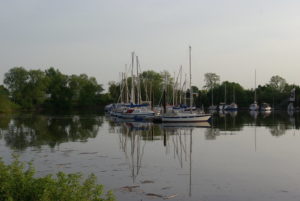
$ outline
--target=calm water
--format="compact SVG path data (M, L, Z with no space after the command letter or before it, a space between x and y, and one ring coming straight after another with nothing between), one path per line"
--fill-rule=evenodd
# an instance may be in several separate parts
M18 153L23 161L33 161L39 175L53 174L59 171L72 172L95 173L100 183L104 184L107 189L113 189L118 199L127 201L154 200L161 200L165 198L172 200L228 201L255 200L259 201L272 200L300 200L300 134L299 129L300 123L298 114L290 115L283 113L260 114L244 112L236 114L216 114L211 126L207 124L194 124L182 125L120 122L101 115L59 115L55 116L47 115L0 115L0 155L6 163L11 162L11 153Z

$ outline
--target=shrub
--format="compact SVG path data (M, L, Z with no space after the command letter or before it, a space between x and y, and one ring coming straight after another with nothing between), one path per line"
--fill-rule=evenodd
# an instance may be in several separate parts
M56 177L49 175L39 178L34 177L35 171L31 163L26 164L22 162L20 162L17 156L13 156L14 160L10 165L6 165L0 157L0 201L113 201L115 199L111 191L105 193L102 185L96 184L96 177L92 173L86 180L82 181L82 175L78 173L74 174L66 174L62 172L57 173Z

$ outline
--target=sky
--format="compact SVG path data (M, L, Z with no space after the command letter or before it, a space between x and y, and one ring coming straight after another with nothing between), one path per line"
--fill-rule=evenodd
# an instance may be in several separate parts
M254 74L255 68L257 73L257 85L267 83L273 75L279 75L287 80L291 84L300 84L300 1L295 0L181 0L44 0L1 0L0 8L0 83L3 82L4 75L11 67L22 66L28 69L46 69L52 66L67 74L79 74L84 73L95 78L106 87L109 81L119 81L120 73L125 71L125 64L130 65L132 50L138 55L142 70L168 71L172 74L178 72L181 65L188 74L188 47L192 46L192 83L200 88L204 86L204 73L211 72L218 74L222 82L226 80L239 83L246 88L254 88Z

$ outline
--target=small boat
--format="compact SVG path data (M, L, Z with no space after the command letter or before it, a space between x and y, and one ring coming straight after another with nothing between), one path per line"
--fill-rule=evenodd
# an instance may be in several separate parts
M216 111L218 108L218 106L214 105L212 105L208 107L208 110L211 111Z
M272 110L271 106L267 103L262 103L260 109L260 111L271 111Z
M252 111L258 111L259 110L259 106L256 101L257 98L256 93L256 69L255 72L255 79L254 94L254 103L253 103L249 106L249 110Z
M235 102L235 88L233 88L233 101L230 105L226 105L225 108L226 111L237 111L238 110L238 106Z
M221 102L218 107L218 110L221 111L225 110L227 106L225 103Z
M172 110L167 112L161 116L161 119L163 123L166 122L206 122L210 120L211 116L211 114L197 113L199 112L194 111L195 107L193 107L193 95L190 95L190 104L189 108L176 109L172 109ZM189 63L190 69L189 67L190 75L190 94L193 94L192 90L191 81L191 47L189 47ZM165 95L165 90L164 93Z
M181 111L177 111L173 110L172 112L167 113L162 116L162 122L206 122L210 120L211 116L210 114L205 114L190 112L184 111L186 112Z
M123 112L120 116L120 118L129 119L133 119L140 120L146 118L148 119L155 116L155 112L150 109L147 107L138 107L134 108L132 107L123 111Z
M226 105L225 108L226 111L237 111L238 109L238 105L235 103L231 103L230 105Z
M255 102L249 106L249 110L252 111L258 111L259 109L259 105Z

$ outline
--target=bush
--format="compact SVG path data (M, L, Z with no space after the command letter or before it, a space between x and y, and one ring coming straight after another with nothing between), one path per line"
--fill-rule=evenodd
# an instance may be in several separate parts
M10 101L8 97L8 96L1 94L0 95L0 113L8 113L18 110L20 107L16 104Z
M106 192L105 194L103 185L96 184L96 177L92 173L87 179L82 182L82 174L67 174L60 172L54 178L50 175L40 178L34 177L35 171L31 163L27 163L27 169L25 164L19 161L18 157L14 156L14 161L9 165L5 165L0 157L0 201L113 201L115 199L111 191Z

